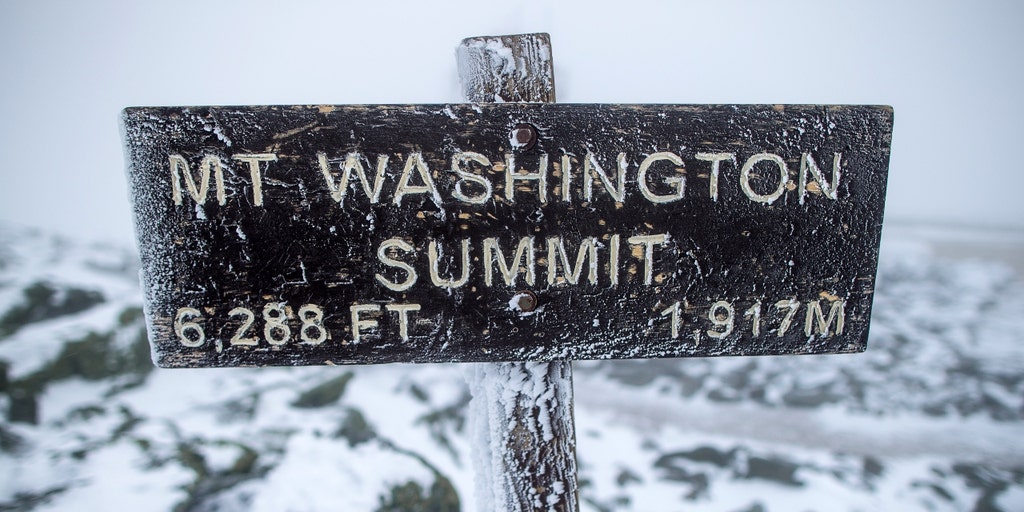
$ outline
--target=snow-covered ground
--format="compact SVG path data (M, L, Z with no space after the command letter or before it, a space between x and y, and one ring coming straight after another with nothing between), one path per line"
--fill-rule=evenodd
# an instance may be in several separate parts
M859 355L577 362L575 384L581 511L1024 510L1024 331L1024 286L1019 273L1024 244L1019 233L976 234L901 226L886 229L868 352ZM129 249L58 240L45 233L0 227L0 360L6 374L0 386L0 510L438 510L474 510L472 466L465 417L468 391L460 365L394 365L343 367L177 370L153 370L143 332L134 255Z

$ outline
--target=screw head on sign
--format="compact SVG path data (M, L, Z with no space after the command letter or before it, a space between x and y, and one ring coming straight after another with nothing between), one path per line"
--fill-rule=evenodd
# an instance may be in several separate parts
M510 144L514 149L525 150L531 149L537 143L537 131L535 127L528 123L519 123L510 131L509 140Z
M510 307L521 312L531 312L537 309L539 301L538 297L533 291L525 290L516 293L509 302Z

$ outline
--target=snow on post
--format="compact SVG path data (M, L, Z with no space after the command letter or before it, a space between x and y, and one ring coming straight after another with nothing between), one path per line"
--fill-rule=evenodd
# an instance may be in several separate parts
M572 512L578 511L574 421L572 413L572 368L570 360L547 363L487 363L470 366L466 373L473 396L470 406L470 427L474 444L474 464L478 505L482 511L511 511L546 510ZM457 49L458 67L464 95L471 102L555 102L555 94L550 42L548 34L527 34L523 35L466 38Z
M555 103L555 90L550 38L546 33L504 36L485 36L464 39L457 49L458 70L464 96L467 101L478 103L529 102Z

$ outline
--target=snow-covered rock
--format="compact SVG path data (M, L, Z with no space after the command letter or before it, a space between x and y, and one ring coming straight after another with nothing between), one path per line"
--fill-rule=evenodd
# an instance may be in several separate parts
M142 321L135 258L129 250L58 239L42 233L0 227L0 439L0 510L473 510L473 468L466 419L469 391L460 366L395 364L378 366L242 369L158 370L152 367ZM990 262L943 259L921 245L902 242L884 245L868 352L858 355L578 362L575 377L580 499L583 511L656 510L1022 510L1024 505L1024 287L1011 268Z

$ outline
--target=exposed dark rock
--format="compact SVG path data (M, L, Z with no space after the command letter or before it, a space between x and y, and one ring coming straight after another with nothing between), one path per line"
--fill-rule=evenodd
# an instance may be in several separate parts
M23 290L23 301L10 309L0 317L0 338L11 335L26 325L62 316L79 313L105 301L101 292L70 287L62 288L57 285L45 282L36 282Z
M335 433L335 437L340 437L346 439L350 447L354 447L369 441L376 437L376 433L371 426L366 420L364 416L358 409L349 408L339 430Z
M461 508L459 497L456 491L448 479L438 474L427 492L418 482L412 481L391 487L388 495L379 497L380 504L375 512L458 512Z
M45 389L48 384L76 377L91 381L97 381L118 376L128 376L130 383L136 385L144 381L154 368L150 356L150 352L144 326L139 322L128 331L90 332L79 339L66 342L58 355L42 368L23 378L10 383L11 390L20 389L29 394L36 394ZM131 341L126 344L118 342L115 337L126 334L131 336ZM121 388L127 387L127 383L121 382Z
M737 450L722 451L716 448L708 446L703 446L691 451L677 452L665 455L662 459L669 458L682 458L701 463L708 463L716 466L722 468L728 467L734 463L736 456Z
M68 490L71 487L67 485L63 485L36 492L19 492L15 493L11 501L4 502L0 502L0 512L14 511L18 512L32 510L39 506L51 502L54 497Z
M751 385L751 377L758 369L758 365L756 361L750 361L741 367L736 368L721 376L721 381L723 385L736 390L745 389Z
M708 399L715 402L730 403L742 401L744 397L740 392L732 388L717 388L710 391L707 396Z
M344 393L347 385L353 376L353 372L347 372L339 376L328 380L302 393L292 404L293 407L302 408L315 408L324 407L338 402Z
M0 424L0 452L8 454L18 454L24 446L24 441L22 437L14 433L5 424Z
M952 471L963 479L969 488L978 490L979 494L973 508L973 512L999 512L1003 511L998 502L998 497L1014 484L1021 485L1024 481L1024 468L1004 469L996 469L979 464L962 464L953 464Z
M261 458L256 450L244 444L232 441L217 441L213 442L183 442L178 445L176 461L193 472L195 476L192 482L184 488L189 496L174 508L174 512L201 512L220 510L216 500L225 492L244 482L265 476L273 466L269 464L260 464ZM222 446L226 445L238 448L240 452L232 464L227 469L216 469L210 467L203 453L204 444Z
M661 479L689 484L689 492L685 495L687 499L694 500L706 494L710 486L710 480L707 474L701 471L695 471L690 469L686 466L688 458L679 454L671 454L660 457L654 464L655 467L662 470L661 475Z
M750 507L737 510L736 512L767 512L767 510L763 504L754 502Z
M248 395L235 399L224 402L222 407L218 411L218 416L222 421L229 422L244 422L249 421L256 415L260 401L261 395L257 391Z
M632 483L642 483L642 478L638 475L627 468L622 468L616 478L616 484L620 487L622 487Z
M883 475L885 468L882 462L874 457L869 456L864 458L863 465L863 473L865 480L870 480Z
M931 482L913 482L912 487L924 488L930 490L935 495L944 501L949 502L953 502L955 498L949 491L939 484Z
M452 438L463 431L466 423L467 406L472 397L466 389L458 400L446 406L430 412L417 419L416 424L426 424L433 439L456 459L459 459Z
M806 485L795 477L801 466L796 463L776 457L768 457L752 456L747 459L747 466L746 471L742 476L748 479L760 479L775 482L789 486L800 487Z
M37 395L29 390L22 388L15 388L8 391L10 401L7 413L7 420L14 423L38 424L39 419L38 402Z
M834 392L830 383L826 385L809 388L794 388L785 393L782 398L784 404L791 407L804 408L816 408L826 404L835 403L841 401L845 396Z

